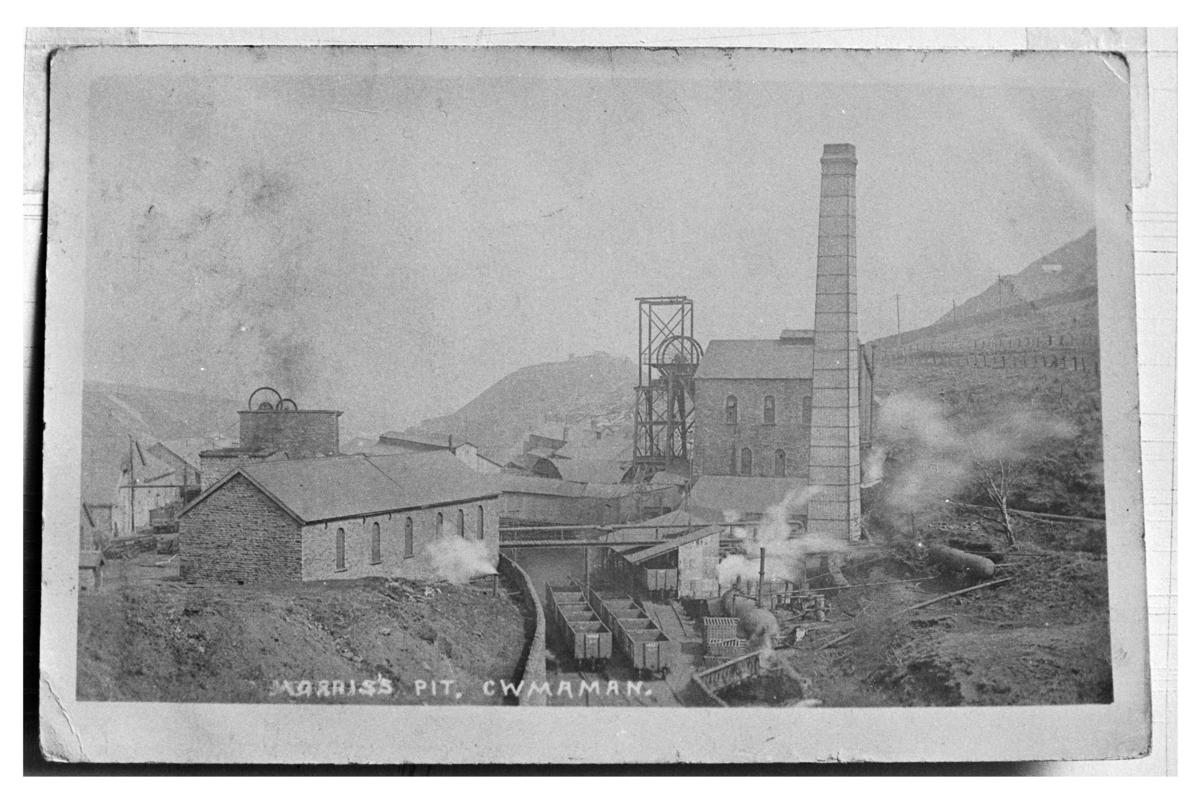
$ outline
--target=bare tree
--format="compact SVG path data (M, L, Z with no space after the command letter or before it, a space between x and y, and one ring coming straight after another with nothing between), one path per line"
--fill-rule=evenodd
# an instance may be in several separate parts
M975 466L979 476L979 482L983 490L1000 516L997 518L975 508L968 509L977 516L999 525L1003 532L1006 545L1010 548L1015 548L1017 543L1012 518L1008 508L1009 485L1009 467L1015 468L1003 457L984 459L975 454Z

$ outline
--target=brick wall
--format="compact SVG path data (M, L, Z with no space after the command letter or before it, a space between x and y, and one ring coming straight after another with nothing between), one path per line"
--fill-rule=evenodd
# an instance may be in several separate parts
M179 544L180 574L184 580L261 582L299 580L302 574L300 525L243 477L238 474L180 519Z
M405 512L375 515L308 525L302 528L302 580L350 579L374 576L419 578L433 576L432 566L426 555L427 546L436 539L436 515L444 514L443 536L456 536L458 511L464 510L464 539L478 539L478 519L484 519L484 541L491 562L496 564L498 553L498 526L500 511L499 500L495 497L480 501ZM336 561L336 538L338 529L344 529L345 553L344 570L337 569ZM381 561L374 564L372 549L373 523L378 525L381 537ZM405 532L407 518L412 521L414 552L412 557L405 556Z
M811 380L743 379L698 379L696 383L696 438L694 452L694 464L699 475L722 475L741 474L730 463L731 445L738 454L743 447L749 447L753 454L752 475L775 476L775 453L778 448L786 452L787 476L807 476L808 466L809 428L802 422L802 399L811 395ZM725 401L728 394L736 395L738 408L737 424L726 424L725 419ZM775 397L775 424L763 424L764 397L768 395Z
M285 450L292 459L339 454L339 411L240 411L240 447L248 449Z

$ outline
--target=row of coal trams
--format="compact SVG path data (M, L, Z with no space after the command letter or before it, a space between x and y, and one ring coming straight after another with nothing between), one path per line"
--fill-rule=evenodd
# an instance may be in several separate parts
M566 654L580 666L601 669L613 655L615 648L624 655L637 674L647 674L657 677L665 676L678 661L681 643L668 637L651 618L643 606L628 595L616 592L598 591L589 587L572 584L564 586L548 585L546 592L546 615Z

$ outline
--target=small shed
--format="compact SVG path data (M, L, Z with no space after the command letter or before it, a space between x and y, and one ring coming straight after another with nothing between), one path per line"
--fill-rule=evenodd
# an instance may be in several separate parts
M705 525L683 532L653 544L618 546L612 549L611 562L615 572L622 572L638 590L656 597L711 598L718 594L717 570L720 537L724 529L722 525Z
M85 581L91 580L91 587L98 592L103 586L103 570L106 564L106 560L101 550L85 550L80 552L79 568L80 578L79 585L81 590L86 589Z

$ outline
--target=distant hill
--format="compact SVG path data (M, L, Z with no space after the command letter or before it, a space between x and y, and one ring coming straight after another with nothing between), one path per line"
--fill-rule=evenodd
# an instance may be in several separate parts
M528 432L552 428L561 433L566 426L571 450L582 444L586 457L614 457L631 446L633 426L634 388L637 382L637 366L631 359L614 357L603 352L559 362L540 364L519 369L498 381L453 414L426 420L416 427L418 431L451 433L469 440L492 458L503 460L519 452Z
M174 391L90 381L85 381L83 389L82 450L82 499L86 502L111 502L120 473L119 464L127 454L130 435L144 442L197 438L212 439L237 435L237 412L243 405L232 400Z
M1092 228L1082 236L1067 243L1033 262L1016 274L1004 276L986 289L940 317L935 324L942 324L999 311L1001 306L1005 309L1026 305L1057 295L1095 287L1097 282L1096 233Z

